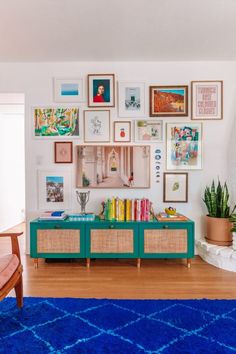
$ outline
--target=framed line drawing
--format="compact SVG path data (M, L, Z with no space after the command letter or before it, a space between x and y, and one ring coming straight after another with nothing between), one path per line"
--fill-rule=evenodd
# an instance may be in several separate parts
M129 121L114 121L114 142L130 142L131 140L131 122Z
M85 143L106 142L110 142L110 111L108 110L85 110L84 113L84 141Z
M143 82L128 82L120 81L118 84L119 111L119 117L141 117L145 116L145 83Z
M115 75L113 74L88 74L88 107L114 107L115 105Z
M163 188L163 202L178 203L187 203L188 201L188 173L177 173L171 172L173 173L164 173L163 176L164 181L163 182L164 187Z
M180 85L176 86L169 85L171 86L150 86L150 116L153 117L159 116L166 117L177 117L188 116L188 86L184 85L182 86Z
M67 103L72 102L70 103L78 102L82 102L84 93L83 86L83 79L81 78L54 78L54 98L55 102L63 102Z
M147 143L156 142L162 142L163 140L163 121L161 120L148 120L144 119L146 120L135 120L135 142L149 142Z
M72 163L73 161L73 143L71 142L54 142L54 162L57 163Z
M223 81L191 81L191 104L192 108L191 113L191 120L219 120L223 119Z

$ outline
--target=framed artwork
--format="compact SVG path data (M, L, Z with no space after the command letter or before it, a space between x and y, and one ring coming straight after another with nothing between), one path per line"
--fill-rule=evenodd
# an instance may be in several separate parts
M163 121L159 120L136 120L135 123L135 141L138 142L150 142L148 143L155 142L159 142L163 141Z
M130 142L131 140L131 122L129 121L114 121L114 142Z
M123 188L127 189L136 188L150 188L150 146L145 146L111 145L79 145L77 148L77 162L76 185L79 188L99 188L103 189L108 188Z
M223 81L191 81L191 97L192 111L191 120L218 120L223 119Z
M66 108L60 107L62 108L33 108L34 130L34 137L58 137L60 136L65 137L79 137L79 109L74 107L72 108Z
M85 110L84 113L84 140L86 143L103 142L110 142L110 111L108 110Z
M164 179L163 200L163 202L172 202L170 203L177 202L175 203L180 202L184 203L188 202L188 174L186 173L164 173L163 177Z
M150 86L150 117L161 116L169 116L173 117L184 116L188 116L188 86Z
M54 142L54 162L57 163L72 163L73 161L73 143L71 142Z
M113 74L89 74L88 77L88 106L91 107L114 107L115 105L115 75Z
M62 170L57 170L53 171L47 170L38 170L38 205L40 210L55 210L66 209L70 207L71 182L71 178L70 171Z
M145 83L141 82L122 82L122 81L118 83L119 110L119 116L122 117L141 117L145 116Z
M202 168L202 123L197 123L188 122L184 123L167 123L166 132L167 137L166 142L167 170L197 170Z
M81 78L67 78L69 79L63 78L54 78L54 98L55 102L79 102L83 101L83 79Z

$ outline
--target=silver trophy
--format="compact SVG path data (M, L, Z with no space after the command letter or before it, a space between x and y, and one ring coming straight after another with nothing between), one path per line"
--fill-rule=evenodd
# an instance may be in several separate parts
M86 192L82 192L76 191L77 196L77 200L81 207L81 213L84 214L85 214L85 208L88 201L89 201L90 191Z

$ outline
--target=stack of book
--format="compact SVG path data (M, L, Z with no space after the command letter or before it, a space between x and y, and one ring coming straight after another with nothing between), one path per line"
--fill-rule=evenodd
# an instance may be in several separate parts
M187 217L179 213L173 214L175 215L170 215L164 212L162 212L158 214L157 213L156 217L158 221L185 221L190 220Z
M46 211L42 213L39 217L39 220L62 220L66 219L67 215L66 215L64 210L59 210L61 211Z
M144 199L122 199L113 197L113 198L107 200L103 203L104 207L104 216L105 220L114 221L149 221L151 218L151 203L148 199L142 198Z

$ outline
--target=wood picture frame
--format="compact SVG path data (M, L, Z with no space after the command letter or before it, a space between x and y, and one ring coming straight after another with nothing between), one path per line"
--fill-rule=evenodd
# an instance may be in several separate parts
M168 86L150 86L149 90L150 106L150 117L181 117L188 116L188 85L170 85Z
M110 142L110 110L84 110L84 142L87 143L103 143Z
M88 74L88 107L103 107L101 108L108 107L115 107L115 75L113 74Z
M54 162L57 163L72 163L73 161L73 143L71 142L67 142L67 141L65 142L54 142Z
M114 142L120 143L131 142L131 122L129 121L115 121L113 122L114 132Z
M176 172L166 173L166 171L163 175L163 202L174 203L187 203L188 201L188 173Z

